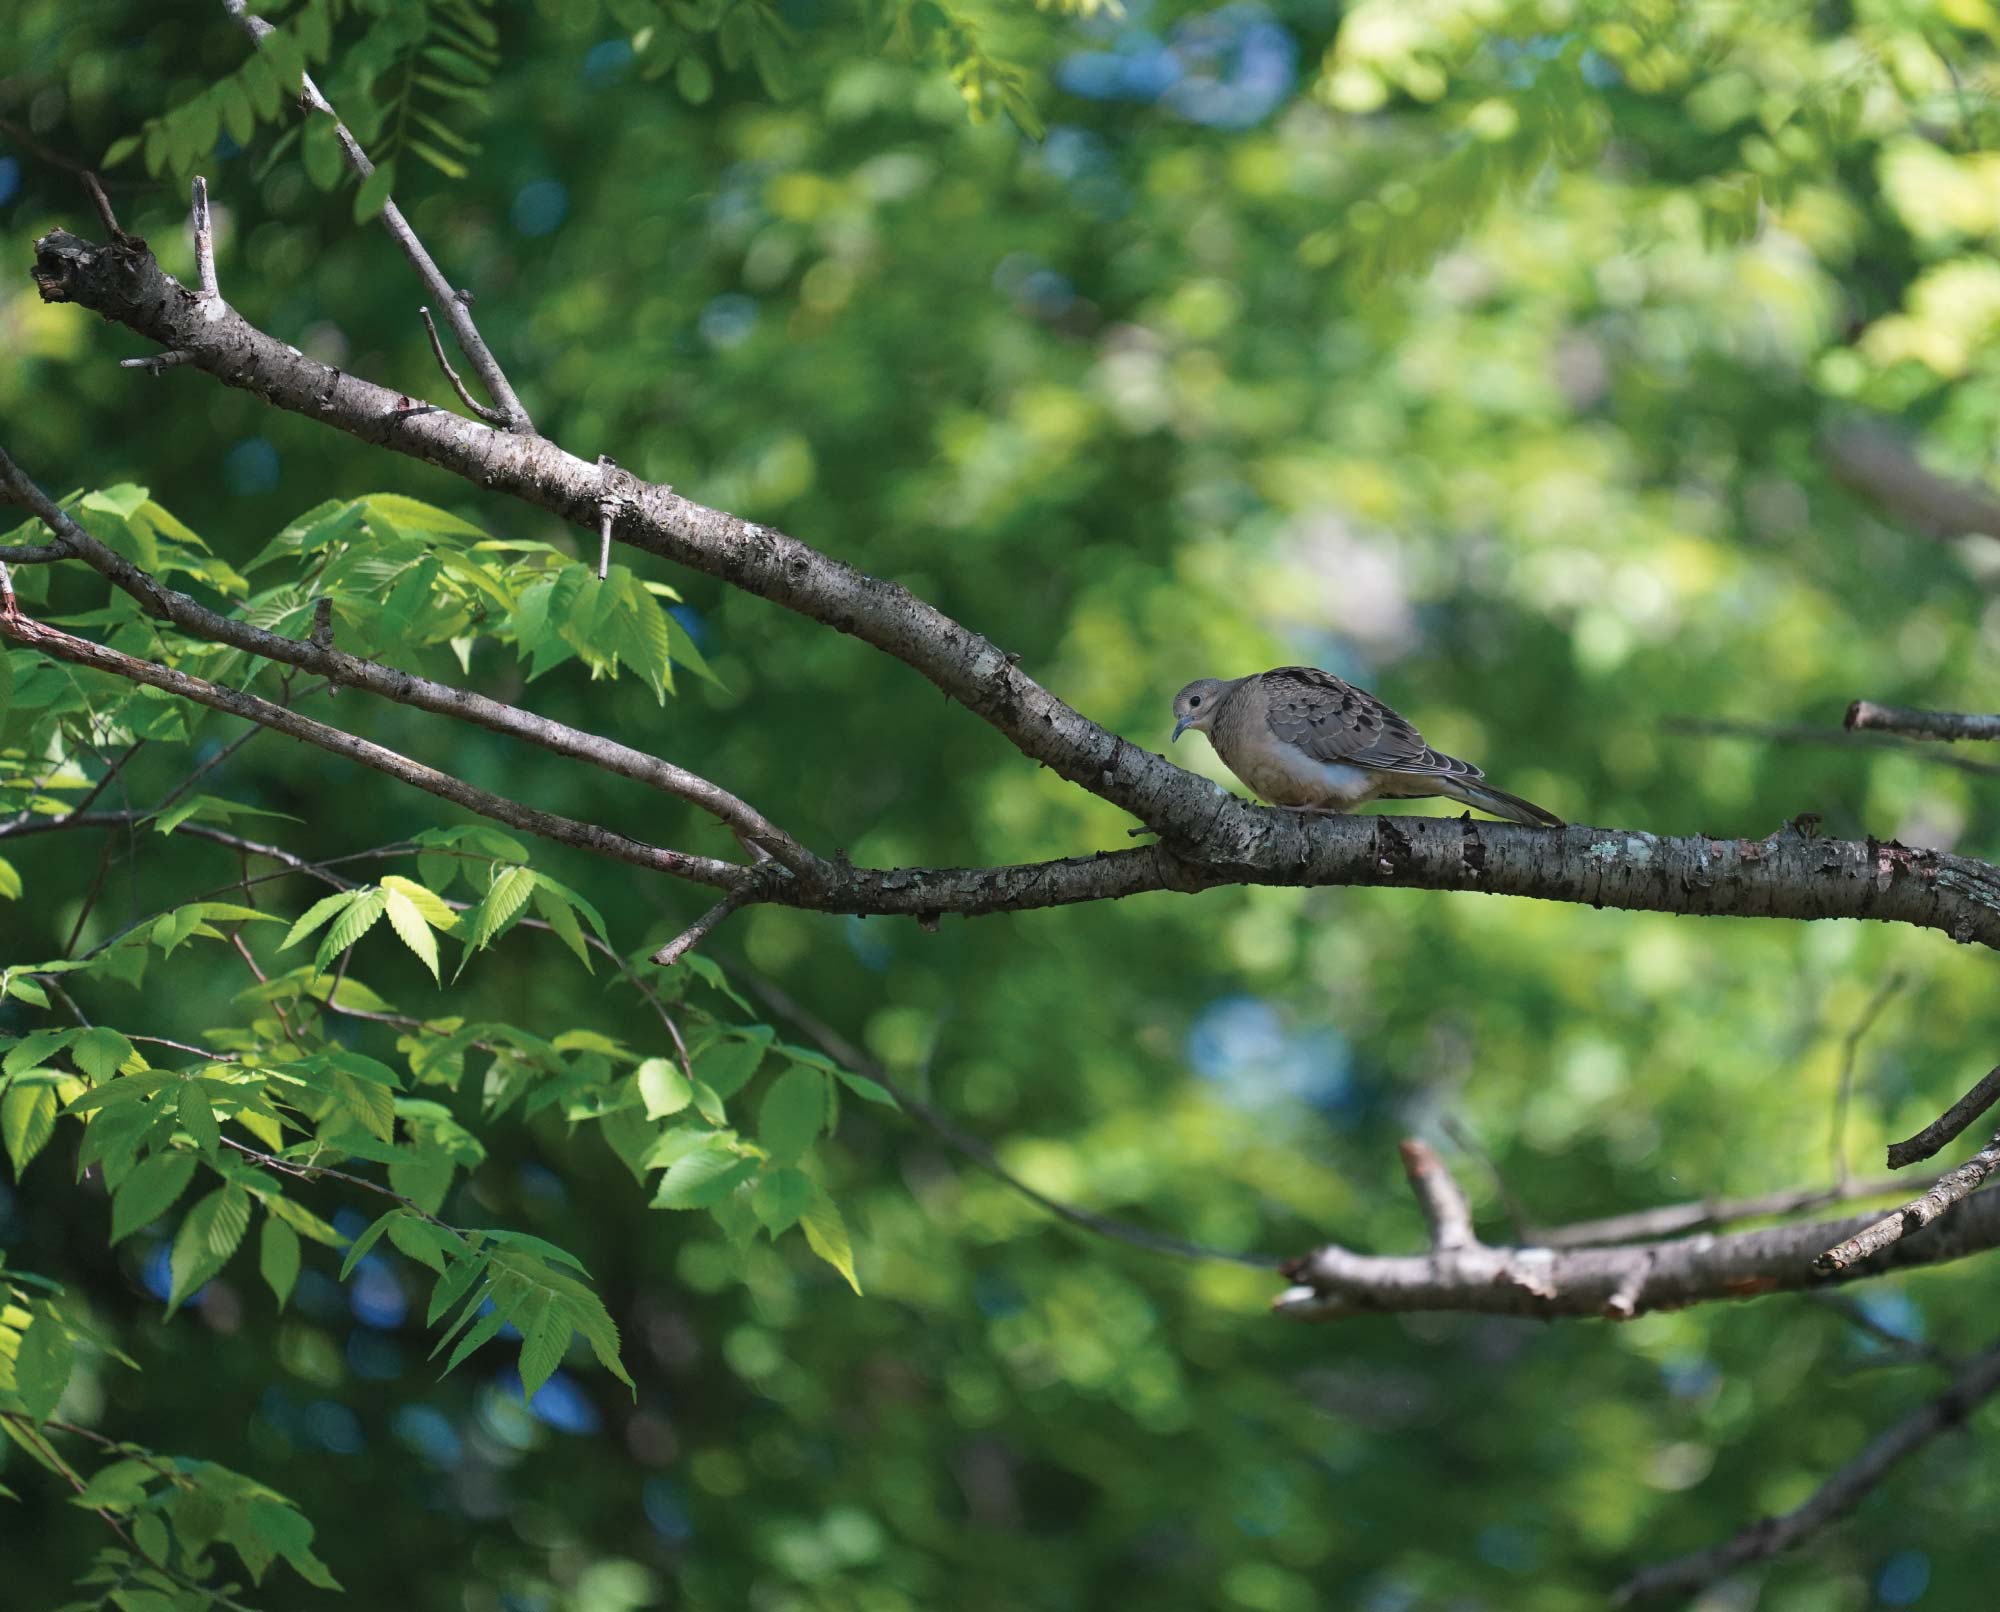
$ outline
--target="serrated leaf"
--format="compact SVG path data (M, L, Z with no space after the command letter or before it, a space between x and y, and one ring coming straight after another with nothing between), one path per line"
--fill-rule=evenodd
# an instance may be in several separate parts
M536 910L589 972L593 972L586 941L570 905L539 880L533 898Z
M0 1061L0 1075L10 1077L44 1064L49 1057L80 1037L83 1031L73 1028L34 1031L11 1047Z
M178 1117L182 1128L204 1153L213 1157L221 1146L220 1131L207 1094L199 1080L191 1079L183 1082L178 1097Z
M74 1348L68 1330L54 1310L45 1304L36 1307L35 1319L21 1337L14 1358L14 1388L29 1416L40 1422L53 1413L69 1381L74 1361Z
M767 1173L759 1179L752 1193L752 1207L758 1219L774 1238L793 1226L813 1203L818 1190L810 1178L796 1168L781 1168Z
M301 1245L297 1233L284 1221L267 1213L260 1232L259 1267L261 1275L274 1294L278 1308L282 1310L288 1301L301 1267Z
M816 1191L813 1203L807 1208L800 1221L809 1246L815 1254L832 1266L846 1279L857 1295L862 1293L854 1269L850 1239L844 1220L837 1206L821 1191Z
M100 1083L113 1079L126 1061L134 1056L132 1044L123 1034L106 1027L94 1027L85 1031L70 1045L71 1060L94 1082Z
M698 1054L696 1061L698 1077L724 1099L733 1096L747 1084L760 1067L766 1048L759 1041L731 1038L723 1040Z
M725 1144L712 1143L676 1159L661 1180L652 1203L653 1208L690 1209L705 1207L716 1184L744 1161Z
M194 1291L220 1271L234 1253L248 1227L251 1201L244 1189L232 1183L219 1188L197 1202L184 1219L174 1241L170 1258L171 1288L168 1300L168 1313L179 1307Z
M333 959L363 938L383 915L387 904L388 893L380 889L367 889L354 893L354 899L336 918L320 942L315 955L315 967L325 967Z
M437 982L441 980L436 942L430 927L415 902L401 890L386 887L383 891L385 913L396 934L429 970Z
M556 1302L552 1294L538 1293L523 1306L523 1313L515 1318L518 1326L525 1320L519 1366L524 1400L531 1400L560 1364L567 1350L572 1330L563 1306Z
M392 873L383 877L379 884L385 889L399 892L409 899L430 926L441 932L450 933L458 926L458 915L432 888ZM450 868L456 869L456 858L442 858ZM420 869L425 859L420 857Z
M399 1207L387 1211L370 1224L348 1248L339 1271L339 1279L345 1282L356 1265L382 1236L392 1221L408 1212Z
M115 1243L153 1223L179 1199L196 1174L196 1159L183 1152L154 1153L133 1167L113 1194L111 1243Z
M18 1181L26 1167L52 1137L58 1108L56 1089L48 1083L36 1082L12 1085L0 1098L0 1135Z
M766 1092L759 1114L759 1141L775 1160L783 1164L793 1163L809 1148L824 1126L826 1115L826 1078L812 1069L796 1066L786 1069Z
M24 888L20 874L6 858L0 856L0 898L18 899ZM0 672L0 714L4 714L6 701L4 697L5 674Z
M534 871L524 866L516 865L505 868L495 879L487 894L466 917L464 939L467 956L489 944L521 910L534 891L537 881Z
M900 1108L900 1104L894 1095L878 1082L870 1078L836 1066L833 1072L842 1085L866 1101L894 1108Z
M655 1057L644 1060L636 1072L638 1087L649 1119L665 1118L687 1107L693 1096L692 1086L684 1073L669 1060Z
M360 891L342 891L321 899L300 916L281 943L279 949L287 949L309 936L358 898Z

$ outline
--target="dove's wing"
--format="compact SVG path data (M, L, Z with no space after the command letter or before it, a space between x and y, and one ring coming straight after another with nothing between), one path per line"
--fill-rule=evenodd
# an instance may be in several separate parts
M1484 775L1477 766L1431 749L1408 721L1374 696L1330 674L1311 667L1285 667L1265 673L1260 679L1271 737L1320 762L1358 767L1373 771L1477 780Z

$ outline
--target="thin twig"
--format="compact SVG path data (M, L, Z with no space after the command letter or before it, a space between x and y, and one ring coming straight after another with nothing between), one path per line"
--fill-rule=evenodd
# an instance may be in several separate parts
M1846 1146L1846 1133L1852 1093L1854 1072L1860 1044L1881 1013L1905 984L1907 976L1898 971L1891 974L1875 991L1844 1038L1830 1142L1836 1184L1845 1185L1851 1175Z
M1547 1228L1530 1228L1524 1235L1525 1243L1558 1249L1592 1247L1682 1235L1744 1221L1811 1211L1835 1203L1885 1197L1909 1191L1910 1181L1882 1177L1877 1180L1844 1182L1824 1187L1795 1188L1736 1199L1706 1200L1659 1207Z
M122 359L118 361L118 367L130 369L144 369L157 376L166 370L187 362L190 356L186 350L175 349L147 356Z
M206 301L220 301L219 283L216 266L211 214L205 177L197 175L192 178L191 195L192 227L200 295Z
M1837 1273L1884 1250L1908 1234L1928 1225L1976 1190L2000 1167L2000 1133L1996 1133L1984 1149L1955 1169L1942 1175L1929 1189L1886 1216L1823 1252L1814 1262L1815 1269L1823 1273Z
M1889 1144L1887 1162L1890 1169L1899 1169L1933 1156L2000 1100L2000 1067L1996 1067L1983 1077L1944 1114L1910 1138Z
M608 456L601 454L597 460L600 473L601 487L599 503L599 552L596 575L599 582L607 579L610 560L613 526L619 502L613 490L613 474L616 463Z
M729 893L680 934L658 949L651 957L650 962L663 967L670 967L741 907L754 898L757 893L747 881Z
M1798 743L1910 753L1921 751L1928 761L1980 776L2000 776L2000 764L1984 762L1905 742L1896 736L1794 725L1763 723L1714 718L1668 717L1661 723L1666 732L1687 736L1761 740L1777 743Z
M1442 1253L1477 1245L1468 1199L1436 1151L1417 1138L1406 1138L1398 1145L1407 1180L1428 1224L1433 1252Z
M1620 1606L1670 1592L1685 1592L1701 1588L1742 1567L1777 1556L1851 1510L1884 1481L1895 1466L1945 1430L1962 1423L1976 1406L2000 1388L2000 1346L1972 1360L1940 1397L1880 1433L1855 1460L1839 1470L1802 1506L1779 1517L1762 1519L1716 1547L1648 1567L1630 1578L1616 1596Z
M472 396L446 354L428 306L420 306L419 310L436 361L463 404L479 418L490 424L505 427L509 417L502 411L480 403Z
M533 422L471 319L468 294L452 289L392 197L384 199L380 215L383 225L397 243L435 301L441 305L461 347L503 417L506 430L532 435ZM308 73L302 76L301 101L308 114L322 114L333 120L335 136L352 168L365 179L376 171L374 164ZM275 28L250 11L246 0L223 0L223 7L258 48Z
M1868 730L1886 732L1913 738L1951 742L1966 740L2000 741L2000 715L1957 713L1882 705L1858 699L1848 708L1843 725L1850 731Z

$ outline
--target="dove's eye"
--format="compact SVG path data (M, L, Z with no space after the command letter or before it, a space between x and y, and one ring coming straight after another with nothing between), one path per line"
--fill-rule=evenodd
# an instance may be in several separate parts
M1202 699L1200 695L1190 696L1188 703L1190 709L1197 708L1201 705Z

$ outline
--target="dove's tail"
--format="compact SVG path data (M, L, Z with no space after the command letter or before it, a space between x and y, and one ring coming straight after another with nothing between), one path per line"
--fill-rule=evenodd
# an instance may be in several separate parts
M1438 794L1504 819L1527 826L1564 827L1563 820L1529 801L1492 787L1482 781L1446 776L1439 776L1428 780Z

